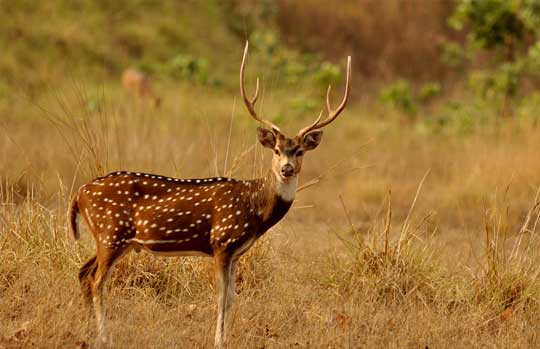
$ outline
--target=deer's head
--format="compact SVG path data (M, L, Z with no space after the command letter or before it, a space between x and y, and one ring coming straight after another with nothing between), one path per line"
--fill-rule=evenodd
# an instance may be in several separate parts
M330 104L330 96L331 86L328 86L326 102L328 116L321 122L322 110L314 123L300 130L294 137L290 138L283 134L277 126L271 122L258 116L254 107L258 97L259 87L259 81L257 77L256 89L254 95L251 99L246 96L244 85L244 71L248 50L248 41L245 48L240 71L240 89L245 104L251 116L263 126L257 128L258 138L261 144L265 147L273 150L272 170L278 179L285 182L296 178L301 169L303 156L305 152L315 149L321 141L323 132L321 129L335 120L345 107L348 101L349 93L351 66L351 56L348 57L347 66L347 73L345 91L343 99L337 109L333 110Z

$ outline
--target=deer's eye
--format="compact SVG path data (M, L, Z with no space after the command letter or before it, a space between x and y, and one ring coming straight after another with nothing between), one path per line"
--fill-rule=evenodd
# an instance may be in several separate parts
M296 156L301 157L299 156L303 156L304 152L301 148L300 151L299 149L296 153Z
M274 152L276 155L280 155L280 151L276 148L275 147Z

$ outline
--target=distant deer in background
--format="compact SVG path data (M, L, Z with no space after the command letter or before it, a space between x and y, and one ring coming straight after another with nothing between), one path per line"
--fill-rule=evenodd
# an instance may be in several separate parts
M327 93L327 118L321 121L322 111L313 124L302 129L292 138L286 137L278 127L271 122L260 117L255 110L259 87L258 79L253 99L247 98L244 87L244 71L248 50L246 41L240 72L240 91L250 115L262 125L257 128L259 142L274 153L271 166L265 177L249 180L240 180L229 178L180 179L157 175L121 171L98 178L80 188L73 199L68 215L70 229L75 239L79 237L77 229L77 214L81 213L97 244L97 254L86 262L78 272L84 298L94 305L99 335L102 341L106 341L102 295L104 284L115 263L131 250L147 252L169 256L205 256L214 258L218 290L218 314L215 341L216 348L221 348L224 342L227 325L227 314L233 300L236 268L239 257L247 251L257 239L284 217L294 201L304 153L317 148L322 138L322 128L334 121L345 108L349 94L351 61L348 57L346 85L344 96L338 108L333 110L330 105L330 86Z
M132 68L127 68L122 74L121 80L124 88L134 96L142 100L148 99L152 104L153 108L158 108L160 106L161 100L153 91L151 87L150 80L149 76L145 73L139 70Z

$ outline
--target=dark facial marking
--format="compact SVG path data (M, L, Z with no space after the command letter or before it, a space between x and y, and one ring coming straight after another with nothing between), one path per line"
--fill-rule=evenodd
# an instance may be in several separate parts
M286 138L282 141L278 143L279 152L284 154L288 156L293 156L300 147L295 139Z

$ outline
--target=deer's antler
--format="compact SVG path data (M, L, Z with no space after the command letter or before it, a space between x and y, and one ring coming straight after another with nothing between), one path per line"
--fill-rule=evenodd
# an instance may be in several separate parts
M280 129L276 125L269 121L261 118L257 114L254 107L258 97L259 87L259 78L257 78L256 87L255 93L251 99L247 97L244 86L244 70L248 51L249 43L250 42L246 41L245 49L243 55L240 71L240 90L245 104L251 116L260 123L265 126L271 130L275 131L280 132Z
M348 101L350 89L351 63L351 58L352 57L348 56L347 65L347 70L346 83L344 95L343 99L341 103L336 110L332 110L330 103L330 98L331 86L330 84L327 91L326 102L328 117L321 122L322 110L318 117L313 124L304 128L299 131L298 136L301 137L310 131L315 129L319 129L329 124L334 121L337 117L344 109Z

